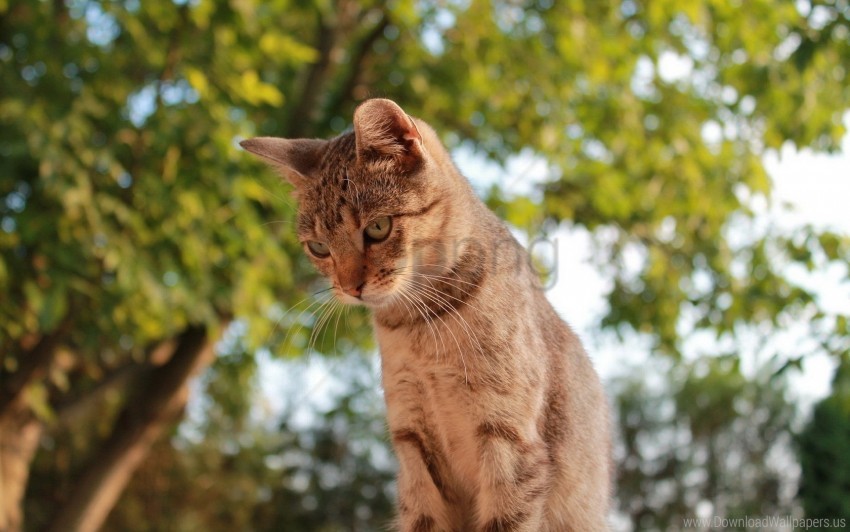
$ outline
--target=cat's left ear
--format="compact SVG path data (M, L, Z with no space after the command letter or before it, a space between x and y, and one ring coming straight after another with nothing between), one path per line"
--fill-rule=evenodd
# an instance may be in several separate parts
M421 162L424 150L421 135L413 119L409 116L393 101L386 99L370 99L359 105L354 114L354 126L358 158L388 158L398 163L403 170L410 171L416 168Z
M259 157L274 167L298 189L310 179L311 174L315 171L328 142L320 139L287 139L272 137L257 137L249 139L240 142L240 146L247 151Z

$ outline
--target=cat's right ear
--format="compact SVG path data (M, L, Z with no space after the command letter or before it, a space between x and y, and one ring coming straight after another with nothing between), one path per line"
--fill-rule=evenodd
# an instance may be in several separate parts
M409 171L414 169L420 164L423 154L423 140L415 121L408 115L392 100L376 98L367 100L358 106L354 115L354 126L358 158L376 158L394 160L402 170Z
M328 141L319 139L288 139L272 137L256 137L239 142L240 146L247 151L257 156L275 168L297 188L301 187L309 179L316 168L327 145Z

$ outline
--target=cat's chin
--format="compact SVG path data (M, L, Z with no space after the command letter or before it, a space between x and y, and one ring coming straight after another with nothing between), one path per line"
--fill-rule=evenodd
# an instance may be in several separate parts
M351 305L364 306L371 309L377 309L387 305L391 301L392 297L391 294L362 294L360 298L346 294L337 292L336 296L339 301L345 304Z
M365 296L357 303L373 310L377 310L385 307L389 305L391 300L392 299L390 295L373 295L369 296Z

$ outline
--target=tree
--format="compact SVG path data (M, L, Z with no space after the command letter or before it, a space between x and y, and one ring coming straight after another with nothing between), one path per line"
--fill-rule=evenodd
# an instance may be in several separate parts
M684 519L707 515L732 519L750 516L788 516L796 506L791 499L796 479L789 471L793 462L789 426L794 413L782 377L775 376L776 368L767 365L758 369L757 375L747 378L740 369L740 360L733 355L706 359L676 367L655 390L635 374L616 382L618 422L623 447L617 451L620 465L617 496L620 509L638 531L685 529Z
M818 529L826 529L839 526L838 522L850 523L850 505L847 494L850 489L850 461L847 457L847 446L850 439L850 371L845 361L838 369L833 385L833 393L815 406L810 421L798 437L798 451L802 472L800 486L800 495L807 518L823 520Z
M203 88L193 89L186 79L199 83L199 65L214 58L213 50L238 38L256 59L273 69L278 63L264 60L255 47L260 35L269 31L274 16L258 26L227 9L214 20L212 12L166 2L132 4L4 2L0 11L3 59L2 88L2 198L0 338L3 356L2 365L0 472L4 491L0 527L16 530L22 521L19 510L30 461L45 427L60 431L65 419L88 407L103 410L99 397L117 390L127 400L108 436L89 443L89 467L78 467L77 490L55 514L54 528L96 529L157 436L172 424L185 402L187 378L212 360L213 344L232 316L253 322L252 338L260 338L272 328L265 317L274 303L298 296L291 279L301 271L289 232L282 226L262 226L269 220L285 219L290 210L284 191L268 191L260 179L236 172L233 137L247 130L247 118L228 119L239 103L269 110L281 101L278 89L251 80L257 71L237 65L215 81L246 89L233 97L210 98ZM301 65L303 60L288 57L281 63Z
M633 329L651 336L658 351L678 360L686 336L703 329L733 341L742 327L774 328L786 320L805 319L820 342L816 349L839 356L850 348L837 325L847 318L820 306L810 293L782 276L788 263L813 267L850 258L847 236L808 229L792 235L752 230L746 239L731 239L732 226L747 225L753 197L769 197L771 185L760 156L787 141L821 150L837 149L850 96L848 80L850 11L846 0L804 2L705 0L684 5L672 0L600 2L353 2L214 2L130 1L10 2L0 1L0 349L0 528L19 529L28 472L43 437L64 435L81 416L102 420L106 428L78 443L72 485L86 487L60 500L52 526L96 529L159 435L168 432L183 407L188 379L211 363L215 343L231 322L245 327L248 353L268 344L284 355L299 353L312 334L310 326L295 332L303 341L284 342L291 316L278 328L275 319L314 289L313 278L293 239L288 188L236 150L236 140L249 135L323 136L345 130L356 102L370 95L389 96L434 125L452 148L468 142L498 162L526 148L549 165L551 177L531 199L494 192L490 203L520 228L565 222L588 227L597 237L600 261L613 280L605 327L622 332ZM641 258L635 272L624 257L630 253ZM672 61L683 65L681 76L665 67Z

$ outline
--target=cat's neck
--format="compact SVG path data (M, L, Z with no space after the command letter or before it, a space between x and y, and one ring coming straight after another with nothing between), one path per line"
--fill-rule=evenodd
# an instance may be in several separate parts
M437 321L444 315L456 312L462 307L466 310L476 307L475 303L489 273L487 264L475 248L468 246L459 255L456 260L449 265L433 268L421 268L409 276L408 297L402 297L386 306L375 309L374 317L377 325L393 330L407 326L414 326L426 321Z
M479 300L495 293L508 296L527 286L536 286L538 281L529 261L527 252L513 237L504 225L488 210L482 208L484 215L479 214L473 230L465 232L463 239L444 243L443 260L436 264L429 260L411 266L405 290L406 295L398 297L388 305L374 309L373 315L377 327L393 330L405 327L417 327L425 323L438 324L444 321L446 315L461 313L468 316L478 314L488 306Z

